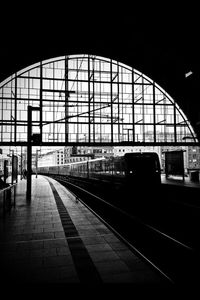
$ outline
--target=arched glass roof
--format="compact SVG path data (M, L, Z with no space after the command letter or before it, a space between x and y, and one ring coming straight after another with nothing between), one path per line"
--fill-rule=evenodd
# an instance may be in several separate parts
M114 60L93 55L69 55L50 59L39 62L15 73L0 84L0 143L5 144L14 144L18 145L27 143L27 136L28 122L27 107L31 106L40 110L32 112L32 134L40 133L42 137L42 145L65 145L78 144L82 145L111 144L115 145L158 144L185 144L197 141L194 131L184 113L167 92L147 76L128 66Z

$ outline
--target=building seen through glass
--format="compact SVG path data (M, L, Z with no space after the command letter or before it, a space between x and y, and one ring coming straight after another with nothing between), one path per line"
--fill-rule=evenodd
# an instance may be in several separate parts
M128 152L154 151L158 153L163 173L165 169L165 151L177 150L184 151L184 162L185 174L192 170L200 170L200 152L196 135L185 114L171 96L155 82L140 72L124 64L111 59L92 55L69 55L55 58L39 62L15 73L0 84L0 142L2 151L0 155L0 171L2 175L5 168L4 162L7 161L8 173L11 173L13 160L17 157L19 173L23 174L23 170L27 170L27 158L28 130L31 126L31 135L36 137L32 145L32 168L50 165L54 166L76 161L90 157L112 157L121 156ZM32 122L30 123L28 117L28 107L32 107ZM57 149L49 149L43 150L47 147L57 146Z
M164 153L167 151L184 151L184 165L185 175L189 174L191 170L199 171L200 167L200 146L170 146L157 146L131 147L127 146L123 147L104 146L94 147L79 146L77 147L54 147L48 148L40 147L34 147L33 151L32 160L32 168L39 167L54 166L77 162L77 161L86 160L89 158L96 158L101 157L110 158L115 157L122 156L126 153L143 152L155 152L158 154L161 166L162 173L165 173L165 157ZM7 147L3 147L2 152L0 152L0 175L3 176L4 168L4 160L8 161L8 172L11 173L12 169L12 155L18 156L18 174L24 173L22 171L27 169L27 152L26 147L13 147L12 150Z

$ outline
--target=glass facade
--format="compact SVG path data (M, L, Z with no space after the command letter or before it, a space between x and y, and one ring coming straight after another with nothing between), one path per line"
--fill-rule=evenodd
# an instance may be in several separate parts
M27 106L40 107L39 111L32 111L32 133L42 133L42 145L70 145L74 144L87 145L103 144L122 145L129 144L133 145L142 144L184 144L197 142L196 136L189 122L183 112L171 97L155 82L135 69L111 59L90 55L71 55L51 59L40 62L16 73L0 84L0 143L5 144L26 144L28 123L27 116Z

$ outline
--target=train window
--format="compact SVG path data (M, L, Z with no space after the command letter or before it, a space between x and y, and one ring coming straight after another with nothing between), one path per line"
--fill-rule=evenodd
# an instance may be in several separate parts
M149 153L138 154L138 155L134 153L135 154L126 156L127 173L130 174L135 174L133 173L140 174L144 174L150 173L152 174L156 172L160 172L160 167L159 160L156 154L157 153Z

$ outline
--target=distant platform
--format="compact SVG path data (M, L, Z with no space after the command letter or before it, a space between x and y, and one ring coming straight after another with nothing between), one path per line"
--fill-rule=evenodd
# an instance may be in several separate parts
M161 177L161 183L164 184L176 185L183 186L187 187L200 188L200 182L195 182L191 181L189 176L185 177L184 176L184 181L182 176L171 176L167 178L165 174L162 174Z

